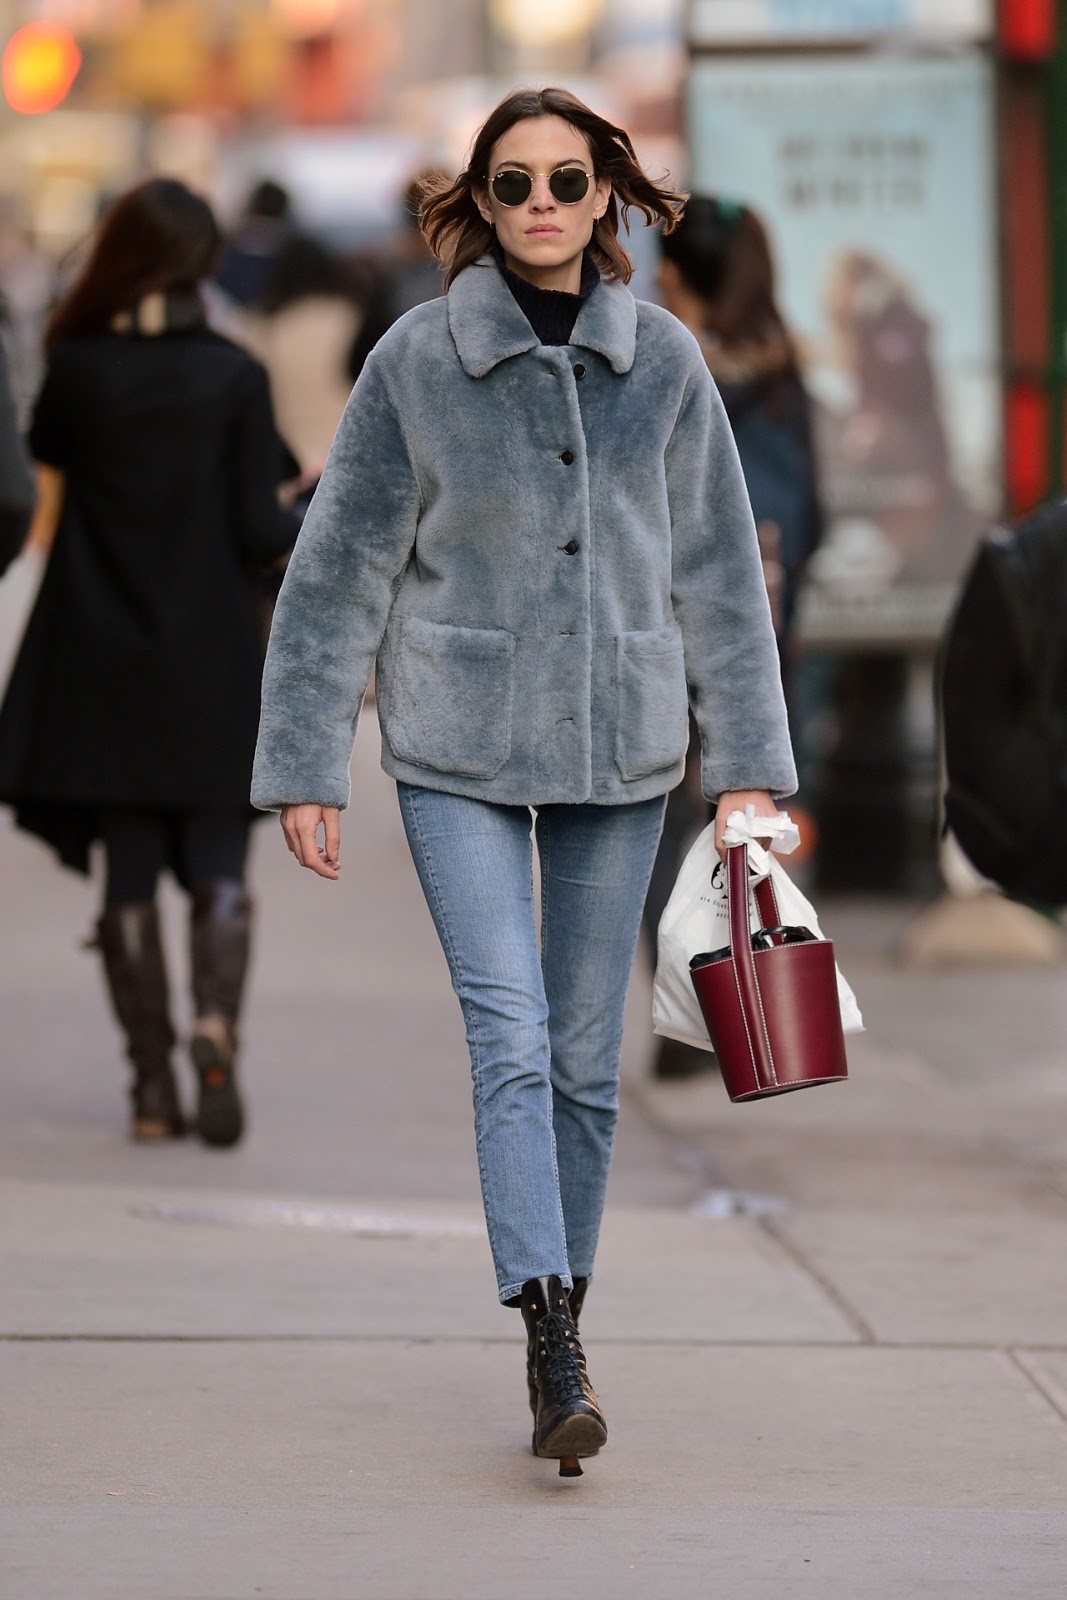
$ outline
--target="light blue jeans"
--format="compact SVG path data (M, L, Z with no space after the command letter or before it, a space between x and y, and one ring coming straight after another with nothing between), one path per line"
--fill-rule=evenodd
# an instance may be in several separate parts
M532 1277L556 1273L568 1287L574 1275L591 1277L618 1112L618 1067L625 997L647 886L662 826L664 798L621 806L551 805L540 808L532 825L529 807L498 805L398 783L399 802L412 854L462 1008L472 1068L476 1142L488 1234L502 1302L513 1300ZM532 840L539 850L542 890L540 950L534 922Z

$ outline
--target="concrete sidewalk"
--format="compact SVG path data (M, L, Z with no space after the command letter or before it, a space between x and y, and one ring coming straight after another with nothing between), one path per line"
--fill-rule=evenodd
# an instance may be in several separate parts
M76 947L92 913L89 893L25 840L0 834L5 906L0 991L4 1030L0 1156L0 1593L8 1600L520 1600L555 1589L622 1600L966 1597L1043 1600L1067 1594L1067 1248L1067 973L925 977L896 970L886 956L905 914L879 907L825 908L871 1030L853 1044L851 1084L734 1108L714 1079L663 1088L646 1079L647 981L634 979L619 1156L595 1287L583 1326L612 1441L577 1483L530 1457L518 1318L496 1307L476 1189L462 1029L406 854L392 796L364 737L339 889L296 872L269 827L259 846L260 948L247 1040L253 1119L248 1144L227 1156L188 1144L150 1152L124 1142L115 1047L93 959ZM168 928L180 955L178 906Z

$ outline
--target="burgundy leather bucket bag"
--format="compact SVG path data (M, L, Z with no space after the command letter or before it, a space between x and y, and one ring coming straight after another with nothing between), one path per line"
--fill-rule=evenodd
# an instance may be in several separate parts
M724 950L692 958L691 977L730 1100L745 1101L848 1077L832 940L817 938L806 929L781 927L772 883L768 878L751 890L746 845L737 845L727 851L730 946ZM754 935L750 930L750 896L754 891L761 927Z

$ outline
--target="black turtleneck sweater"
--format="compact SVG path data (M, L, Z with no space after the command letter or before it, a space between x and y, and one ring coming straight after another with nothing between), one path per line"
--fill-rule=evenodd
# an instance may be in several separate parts
M584 303L599 285L600 274L588 250L583 255L579 292L575 294L540 288L509 270L498 253L497 264L515 300L543 345L561 345L569 343L577 317Z

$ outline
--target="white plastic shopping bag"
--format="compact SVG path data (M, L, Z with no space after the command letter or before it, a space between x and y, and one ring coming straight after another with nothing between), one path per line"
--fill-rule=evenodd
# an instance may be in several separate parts
M716 852L714 822L700 834L686 858L659 925L657 966L653 994L653 1032L708 1051L712 1049L690 974L690 959L697 954L723 948L730 943L725 864ZM728 845L746 843L752 884L771 877L782 924L806 926L819 938L824 937L812 906L790 879L776 856L791 853L799 843L799 833L786 812L772 818L755 819L752 807L730 814L724 838ZM863 1020L854 994L838 967L836 978L844 1033L863 1032ZM754 901L750 906L752 929L760 925Z

